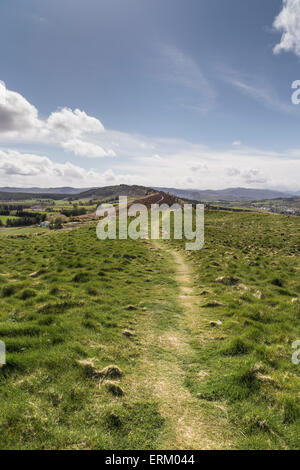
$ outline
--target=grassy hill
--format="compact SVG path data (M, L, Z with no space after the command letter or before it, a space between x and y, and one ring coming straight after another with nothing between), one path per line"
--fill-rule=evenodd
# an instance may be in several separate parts
M264 199L270 199L290 197L289 194L282 193L282 192L264 189L238 188L230 188L222 190L199 190L187 189L165 188L156 188L169 193L181 198L185 198L193 200L211 202L224 201L222 202L239 201L256 201Z
M41 192L36 191L31 193L29 192L12 191L6 192L0 191L0 200L5 201L21 201L30 200L47 199L60 200L71 197L75 200L80 199L92 199L105 200L116 199L120 196L128 196L128 198L136 198L146 196L156 191L146 187L134 185L127 185L108 186L106 187L90 189L85 191L74 191L68 194L62 190L57 193L52 193L43 189Z
M67 196L63 194L52 194L44 193L40 194L36 193L8 192L0 192L0 201L10 202L13 201L24 201L42 199L49 199L58 200L63 199Z
M212 211L206 214L205 248L198 252L184 252L182 241L101 241L96 238L95 225L89 224L74 230L0 238L0 339L7 344L7 365L0 370L0 440L2 449L178 449L195 448L300 449L299 430L300 422L299 389L300 369L291 361L293 341L300 339L299 218L252 213L236 213ZM185 266L176 267L179 258L185 259ZM191 285L183 284L188 275Z
M63 187L47 188L33 187L27 188L7 187L1 187L0 192L19 193L27 194L25 193L36 194L51 194L49 195L56 194L68 195L77 194L88 190L92 188L83 188Z
M151 188L149 188L142 186L132 185L128 185L122 184L122 185L102 187L102 188L93 189L83 192L78 195L79 198L110 199L116 199L120 196L127 196L130 198L134 197L134 198L146 196L154 192Z

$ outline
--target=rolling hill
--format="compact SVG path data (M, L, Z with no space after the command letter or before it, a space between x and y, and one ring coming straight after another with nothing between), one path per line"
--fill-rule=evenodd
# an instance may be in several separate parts
M264 189L238 188L230 188L222 190L202 190L167 188L155 188L157 189L171 194L181 198L185 198L193 200L212 202L221 201L253 201L291 197L291 194L283 193L279 191Z
M107 200L116 199L120 196L126 196L130 198L136 198L145 197L156 191L161 191L172 195L179 198L195 201L216 202L255 201L290 198L297 195L297 192L293 193L286 193L278 191L266 189L236 188L229 188L221 190L208 190L184 189L161 187L153 187L153 188L137 185L130 185L123 184L118 185L87 189L83 188L64 187L58 188L40 188L36 187L30 188L20 188L8 187L0 188L0 200L13 201L18 201L28 199L43 199L47 198L56 199L63 199L66 197L70 197L74 199L90 199Z
M46 188L32 187L28 188L8 187L2 187L1 189L0 187L0 192L17 193L43 194L52 194L73 195L78 194L82 192L87 191L92 188L84 188L62 187Z
M107 199L117 198L120 196L135 197L133 198L146 196L154 192L154 190L150 188L142 186L134 185L128 185L122 184L122 185L102 187L103 188L92 189L80 193L77 197L83 198L100 199L109 198Z
M2 192L1 190L0 195L0 201L5 201L9 202L14 201L21 201L35 199L49 199L58 200L63 199L67 196L63 194L40 193L36 193L14 192Z

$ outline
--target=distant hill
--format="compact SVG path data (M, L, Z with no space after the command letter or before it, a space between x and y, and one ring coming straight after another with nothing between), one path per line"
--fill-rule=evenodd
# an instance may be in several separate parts
M120 196L126 196L130 198L138 198L145 197L157 191L162 191L176 197L186 200L212 202L256 201L290 198L300 193L287 193L265 189L235 188L230 188L222 190L207 190L164 188L160 187L152 188L136 185L130 185L123 184L118 185L87 189L85 188L61 187L57 188L18 188L8 187L0 188L0 201L19 201L27 199L54 199L58 200L70 197L75 200L86 198L90 199L107 200L117 199Z
M33 193L13 192L4 192L0 191L0 201L5 201L10 202L15 201L19 201L35 199L49 199L58 200L63 199L67 196L66 195L60 194L42 193L44 194L37 193Z
M117 198L120 196L125 196L132 197L136 198L146 196L154 192L154 190L150 188L142 186L134 185L130 185L121 184L123 185L109 186L95 189L91 189L87 191L81 193L77 195L78 198L105 199L110 199Z
M223 201L229 202L232 201L256 201L269 199L286 198L291 197L291 194L283 193L283 192L265 189L237 188L230 188L222 190L194 190L170 188L154 188L163 191L181 198L185 198L193 200L212 202Z
M28 188L6 187L2 187L1 189L0 187L0 192L19 193L42 194L58 194L75 195L85 191L87 191L92 188L80 188L66 187L46 188L42 188L34 187Z

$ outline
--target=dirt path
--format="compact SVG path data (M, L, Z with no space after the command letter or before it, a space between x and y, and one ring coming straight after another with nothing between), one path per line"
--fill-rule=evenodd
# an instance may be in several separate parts
M153 242L153 246L167 258L176 282L169 301L170 287L166 288L161 287L161 301L151 314L147 314L139 329L138 334L140 338L142 350L140 371L135 393L158 401L160 412L166 421L159 448L185 450L230 448L230 444L225 441L221 423L217 424L211 421L209 416L203 409L200 400L193 396L184 384L187 366L195 361L194 351L190 344L191 340L197 338L201 341L199 329L201 324L199 304L199 297L194 295L193 276L192 268L181 253L169 247L162 242Z

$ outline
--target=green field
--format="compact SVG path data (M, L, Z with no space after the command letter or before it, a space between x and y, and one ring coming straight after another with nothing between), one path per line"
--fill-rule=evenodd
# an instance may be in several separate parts
M9 218L10 219L14 220L18 219L18 217L12 216L6 216L0 215L0 220L4 226Z
M49 229L36 226L30 226L26 227L1 227L0 230L0 237L5 237L16 236L21 235L19 236L28 235L42 234L50 231L49 230Z
M250 213L210 212L206 214L205 248L198 252L185 252L182 242L114 241L98 241L93 223L73 231L51 232L46 230L38 237L22 231L21 236L0 237L0 339L7 344L7 365L0 370L0 448L5 449L180 449L194 448L300 449L299 427L300 423L299 387L300 367L292 363L292 342L300 338L299 219Z

